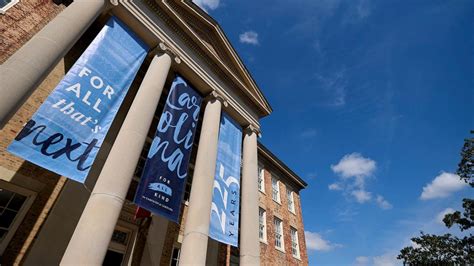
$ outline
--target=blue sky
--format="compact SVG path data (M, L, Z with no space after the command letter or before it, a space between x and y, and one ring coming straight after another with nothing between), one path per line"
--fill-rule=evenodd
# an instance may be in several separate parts
M301 192L310 264L329 265L395 265L399 263L395 258L400 248L410 244L410 238L422 230L428 233L443 233L447 231L437 218L447 209L459 209L462 198L473 193L453 175L460 158L459 153L464 139L474 127L474 41L472 30L474 23L474 1L414 1L332 0L256 1L198 0L200 4L219 22L274 109L273 115L262 120L263 136L261 141L309 183L308 188Z

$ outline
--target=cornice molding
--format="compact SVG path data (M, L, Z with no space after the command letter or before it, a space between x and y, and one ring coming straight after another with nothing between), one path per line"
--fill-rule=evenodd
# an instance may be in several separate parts
M214 25L196 11L192 3L182 0L178 1L174 0L143 0L147 7L162 19L181 39L187 45L208 64L209 67L218 75L221 80L225 81L228 86L233 87L237 85L246 96L257 106L261 116L265 116L271 113L271 108L259 89L250 77L243 64L218 25ZM233 70L208 45L224 50L233 55L231 61L234 61L236 65L241 65L240 70L240 74L248 74L243 76L247 79L247 84L245 84L242 79L238 77L234 67ZM210 31L214 32L215 36L206 35L210 41L207 45L197 33L196 33L191 25L200 23L203 27L208 27ZM190 12L194 12L192 16Z
M255 126L251 124L252 125L248 125L244 130L245 133L252 134L254 133L258 136L256 137L261 137L261 133L260 128Z
M177 22L184 23L180 17L176 17L175 12L163 1L155 2L155 0L137 0L131 1L119 0L119 6L116 10L124 9L126 12L120 11L118 16L133 16L133 20L140 23L136 25L138 31L146 31L142 34L155 39L149 39L153 44L158 46L161 41L165 46L166 51L172 52L181 62L182 68L190 70L196 76L207 86L205 87L199 87L202 93L207 93L214 90L220 94L228 103L229 109L233 110L239 116L242 125L251 124L258 128L259 124L258 118L266 115L270 113L272 109L263 110L262 104L256 104L252 95L245 93L246 87L241 83L237 83L232 80L232 76L225 73L225 68L219 66L217 62L207 53L201 41L196 41L196 36L191 32L186 32Z
M204 101L212 101L216 100L221 102L225 107L228 107L228 102L222 95L215 91L213 91L207 95L204 99Z
M249 88L254 90L253 96L259 99L259 104L265 105L271 113L271 107L260 90L235 50L218 23L214 19L204 12L191 1L187 0L160 0L164 2L172 3L174 7L181 6L183 11L179 13L186 17L187 21L200 22L207 25L211 34L207 36L211 39L211 44L215 45L228 55L231 64L227 65L222 59L216 58L233 74L232 72L236 72L240 75L240 81L245 83L247 90L252 94ZM207 47L208 52L210 52L215 56L212 50ZM198 18L198 20L189 15L191 14ZM192 25L188 23L187 26ZM234 69L232 71L228 68Z
M181 62L181 60L177 54L171 49L162 42L161 42L149 52L149 55L156 55L164 53L168 54L171 58L173 58L176 64L180 64Z

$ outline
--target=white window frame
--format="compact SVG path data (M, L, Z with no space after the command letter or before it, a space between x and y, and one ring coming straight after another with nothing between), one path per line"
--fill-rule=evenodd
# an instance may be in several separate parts
M275 216L274 219L275 240L275 248L280 251L282 252L286 252L284 250L284 241L283 224L283 220ZM280 242L280 247L276 244L279 242ZM277 236L280 235L280 237Z
M259 207L259 237L260 241L266 244L267 244L267 234L266 215L266 210L262 208Z
M18 0L12 0L12 1L3 7L0 7L0 14L3 14L1 15L5 14L8 9L12 7L20 1Z
M288 209L291 213L295 214L295 205L293 191L287 187L287 199Z
M13 221L11 226L7 232L4 238L0 243L0 255L3 254L7 246L13 237L15 233L34 201L36 197L36 193L32 191L22 187L13 184L2 180L0 180L0 189L5 189L13 192L27 197L27 198L18 212Z
M281 204L280 187L279 183L281 182L276 178L272 176L272 199L276 202L280 204Z
M173 261L173 253L175 249L178 249L178 255L176 261L177 264L175 265L179 265L179 263L181 252L181 245L179 244L175 244L172 249L171 258L170 256L170 261L169 265L171 266Z
M294 258L300 259L300 251L298 235L298 230L293 227L290 227L291 240L292 248L292 254ZM296 255L295 253L296 251Z
M109 243L108 249L118 253L122 253L124 255L123 260L121 264L122 266L129 265L131 257L137 238L138 227L136 225L126 222L122 220L118 220L118 221L114 229L122 232L127 233L127 237L126 244L118 243L111 240Z
M258 167L258 187L260 192L265 193L265 182L264 167L260 165Z

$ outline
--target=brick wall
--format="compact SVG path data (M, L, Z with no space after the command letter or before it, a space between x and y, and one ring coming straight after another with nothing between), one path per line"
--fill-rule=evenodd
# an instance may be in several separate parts
M33 190L29 187L24 185L30 183L32 178L35 183L43 184L37 194L36 198L3 254L1 261L1 265L10 265L14 262L21 262L24 256L48 214L61 190L65 180L58 175L19 158L7 152L6 149L16 136L23 126L29 119L50 93L55 86L60 80L64 74L64 64L62 60L20 109L0 132L0 174L0 178L12 183ZM7 173L13 173L11 176Z
M259 192L259 201L260 207L266 211L266 219L267 243L260 242L261 265L308 265L308 261L304 235L304 229L302 217L300 200L298 190L290 186L290 182L288 182L281 176L276 175L279 180L280 197L281 205L272 199L272 174L268 169L264 169L265 193ZM274 220L275 216L283 221L284 252L275 248L275 235ZM294 258L292 254L291 241L290 226L297 229L300 249L300 259ZM293 196L295 207L295 214L288 210L286 187L290 187L293 192Z
M3 253L1 260L1 265L21 264L24 258L53 205L65 182L64 178L12 155L6 151L7 147L29 119L46 98L65 73L64 61L61 61L3 129L0 130L0 178L16 185L32 190L36 193L36 197L23 220L17 229L12 239ZM4 62L65 7L56 5L49 0L23 0L8 10L5 15L0 15L0 63Z
M4 62L17 50L45 25L64 9L64 5L56 5L50 0L21 0L21 1L6 11L5 15L0 15L0 65Z

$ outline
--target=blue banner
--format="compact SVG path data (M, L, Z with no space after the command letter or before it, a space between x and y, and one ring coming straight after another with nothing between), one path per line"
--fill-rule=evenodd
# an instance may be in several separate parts
M210 237L218 241L237 247L238 243L239 213L240 177L241 152L242 142L242 131L241 126L234 121L227 115L223 113L221 118L216 168L211 209L211 216L209 232Z
M172 221L178 222L182 198L186 181L188 166L199 116L202 97L180 77L176 77L172 84L164 109L158 124L156 134L151 145L137 192L134 200L137 205L153 213L161 215Z
M148 47L121 22L117 19L112 17L33 116L28 122L8 148L8 151L31 162L56 173L82 183L84 182L113 120L133 80L147 53Z

